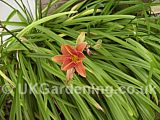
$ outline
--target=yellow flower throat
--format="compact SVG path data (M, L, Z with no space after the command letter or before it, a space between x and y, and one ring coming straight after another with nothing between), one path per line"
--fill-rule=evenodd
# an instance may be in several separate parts
M73 62L79 61L78 60L78 56L74 55L71 57Z

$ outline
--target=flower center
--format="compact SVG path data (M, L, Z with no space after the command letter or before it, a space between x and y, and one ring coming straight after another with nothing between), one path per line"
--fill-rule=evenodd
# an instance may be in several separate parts
M74 55L71 57L73 62L79 61L78 60L78 56Z

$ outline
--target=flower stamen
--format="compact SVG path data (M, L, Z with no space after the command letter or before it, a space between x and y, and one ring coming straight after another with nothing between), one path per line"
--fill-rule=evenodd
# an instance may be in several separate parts
M73 62L79 61L77 60L79 59L78 56L74 55L73 55L71 58Z

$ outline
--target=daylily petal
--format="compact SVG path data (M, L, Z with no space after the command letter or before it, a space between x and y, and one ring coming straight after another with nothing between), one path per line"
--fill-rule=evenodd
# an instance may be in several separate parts
M76 65L74 61L73 63L71 59L68 59L64 61L62 65L61 69L65 71L74 67L76 66L74 65Z
M78 74L79 74L84 77L86 77L86 74L85 67L84 67L82 62L78 62L75 67L76 70Z
M72 68L68 70L67 69L67 73L66 76L67 80L71 80L73 77L75 70L76 69Z
M61 55L57 55L53 57L52 56L52 60L56 62L64 62L64 61L66 57L67 56Z
M77 55L79 60L83 60L85 57L85 55L81 52L77 52Z
M86 47L87 43L85 42L81 42L83 43L78 44L76 48L77 51L83 52L83 51Z
M76 41L76 44L80 44L80 43L84 42L85 38L85 32L81 32Z
M75 49L71 46L69 45L63 45L62 44L61 49L62 54L67 56L68 55L75 55L76 53Z

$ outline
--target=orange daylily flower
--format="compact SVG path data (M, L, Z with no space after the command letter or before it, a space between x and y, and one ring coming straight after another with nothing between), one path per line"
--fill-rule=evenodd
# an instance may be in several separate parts
M57 55L52 58L53 61L62 63L61 70L67 71L67 75L66 76L68 80L72 79L73 77L73 75L75 71L80 75L83 77L86 77L86 73L85 68L82 62L84 60L85 56L83 53L83 51L86 47L87 43L86 42L82 42L76 45L78 46L74 47L73 47L69 45L62 45L61 48L62 55Z

